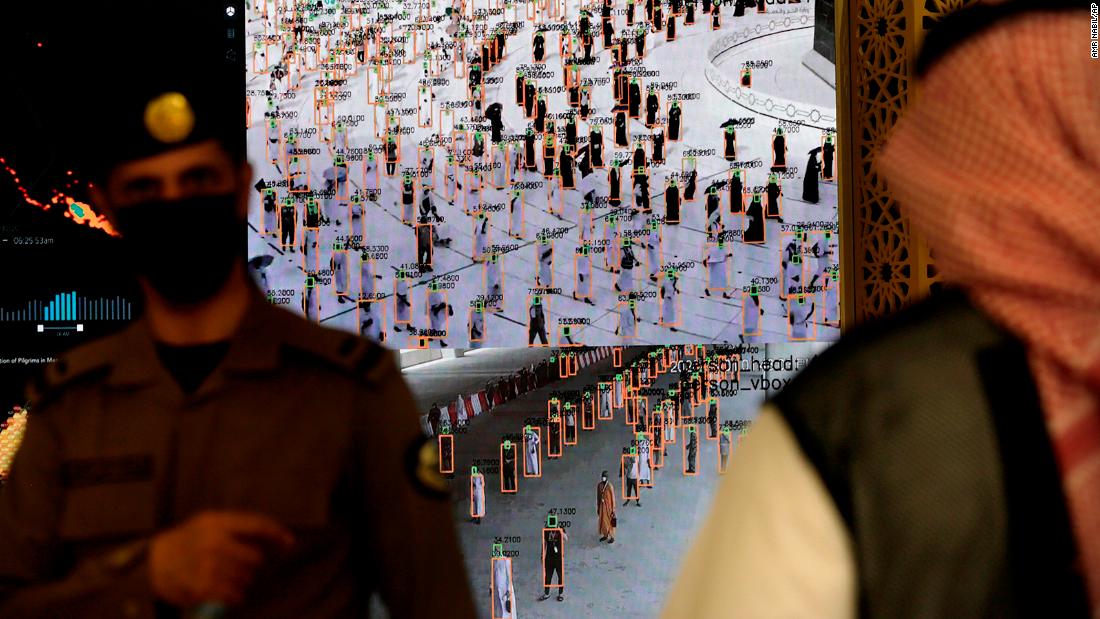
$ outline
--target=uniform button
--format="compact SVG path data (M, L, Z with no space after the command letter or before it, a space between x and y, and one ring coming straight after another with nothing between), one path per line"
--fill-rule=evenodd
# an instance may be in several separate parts
M116 569L124 567L130 560L133 554L131 550L127 548L123 548L110 553L107 557L107 562L110 567Z

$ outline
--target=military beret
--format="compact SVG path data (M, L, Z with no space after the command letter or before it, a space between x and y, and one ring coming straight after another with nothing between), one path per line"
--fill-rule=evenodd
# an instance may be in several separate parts
M103 179L117 164L152 156L178 148L212 139L217 140L234 159L244 159L243 113L240 118L231 118L226 109L237 109L229 103L243 98L242 93L199 88L197 84L182 80L154 80L150 82L125 87L117 98L112 98L111 105L93 104L85 110L87 126L76 134L83 132L82 149L83 168L92 179Z
M116 164L142 158L213 138L218 140L233 157L243 158L245 150L245 72L236 55L230 61L225 45L197 43L196 37L211 31L203 21L196 21L196 10L192 10L179 21L170 19L159 10L149 15L156 27L132 29L120 23L103 24L102 35L83 46L77 66L83 69L66 84L65 100L70 103L59 121L64 125L63 137L77 157L77 167L94 180L103 178Z

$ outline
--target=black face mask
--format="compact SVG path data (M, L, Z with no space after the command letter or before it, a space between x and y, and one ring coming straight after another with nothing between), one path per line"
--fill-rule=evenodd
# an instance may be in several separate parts
M118 230L122 237L122 247L136 274L147 279L152 288L168 302L181 305L195 304L208 299L222 289L238 260L243 260L246 253L245 220L238 218L236 211L236 193L192 197L173 201L151 201L116 210L115 217Z

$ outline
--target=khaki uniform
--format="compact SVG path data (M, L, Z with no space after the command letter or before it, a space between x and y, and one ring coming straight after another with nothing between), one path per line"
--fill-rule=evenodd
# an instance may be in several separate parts
M159 361L144 319L115 335L78 348L54 362L30 390L32 408L23 445L14 460L9 481L0 492L0 617L172 617L151 595L145 549L151 535L204 510L246 510L268 515L293 531L298 543L287 556L262 565L243 605L229 610L225 617L316 618L365 616L370 592L378 591L393 617L474 617L474 612L452 522L448 494L431 457L436 452L419 429L415 405L390 352L361 338L321 327L270 304L255 290L247 315L221 363L194 393L186 397Z

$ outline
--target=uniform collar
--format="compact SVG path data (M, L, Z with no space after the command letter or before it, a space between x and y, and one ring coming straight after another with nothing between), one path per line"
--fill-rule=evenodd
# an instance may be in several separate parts
M258 288L249 284L249 304L243 323L239 326L222 367L227 370L245 372L270 370L278 367L280 344L280 336L288 332L291 315L284 310L277 308L266 299Z
M274 369L278 364L279 343L278 334L285 332L279 327L287 320L286 312L271 305L254 285L249 284L248 304L242 323L231 338L230 347L219 369L234 372L260 371ZM147 317L144 315L120 333L117 350L124 352L115 361L107 383L115 386L144 384L158 379L162 371Z
M118 337L118 346L114 349L119 352L113 362L113 368L106 381L110 385L116 386L133 385L151 382L156 379L160 363L157 357L151 337L149 336L147 319L144 315L121 332Z

